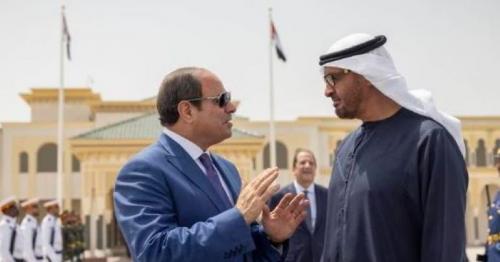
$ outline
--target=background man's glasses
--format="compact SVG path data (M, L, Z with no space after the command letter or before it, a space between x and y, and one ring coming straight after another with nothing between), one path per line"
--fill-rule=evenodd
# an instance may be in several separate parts
M228 104L229 104L231 100L231 96L230 92L226 91L217 96L207 97L203 97L188 99L185 100L190 102L194 101L209 100L215 101L218 106L222 108L223 108Z

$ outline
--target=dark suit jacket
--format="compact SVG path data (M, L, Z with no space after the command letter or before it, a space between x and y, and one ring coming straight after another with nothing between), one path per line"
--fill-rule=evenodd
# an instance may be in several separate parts
M133 261L244 261L279 261L280 254L272 247L263 230L262 226L255 224L247 226L240 212L234 207L225 209L219 196L213 188L205 174L182 147L163 133L158 141L138 154L124 166L117 177L114 194L115 210L117 220L131 253ZM235 203L240 192L241 182L234 164L212 153L214 163L231 192Z
M285 261L290 262L318 262L320 261L323 248L326 216L327 200L327 190L325 187L315 184L315 190L316 206L317 213L315 226L313 234L308 230L305 220L300 224L296 231L289 240L289 249ZM286 193L290 193L297 194L293 182L283 188L270 199L270 206L271 210L275 207Z

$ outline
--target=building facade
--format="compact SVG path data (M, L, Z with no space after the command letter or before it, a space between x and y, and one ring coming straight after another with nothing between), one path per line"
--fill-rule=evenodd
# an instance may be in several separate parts
M89 88L74 88L65 90L64 159L63 189L64 209L74 210L80 214L87 227L86 232L87 248L91 250L110 250L124 246L113 216L112 190L117 173L127 160L143 148L154 142L162 131L155 108L155 98L135 101L104 101ZM3 123L0 132L0 197L15 195L21 199L38 196L43 199L56 198L57 146L56 142L57 118L57 89L35 88L21 96L31 108L31 121ZM500 147L500 116L488 117L461 117L464 137L467 147L467 161L469 172L469 183L466 220L467 224L468 244L479 245L486 239L487 227L486 207L488 202L487 184L492 197L500 187L500 181L493 162L493 155ZM293 179L290 172L294 150L298 148L308 148L316 154L318 163L317 183L328 186L336 149L346 135L361 123L355 120L344 120L333 117L302 117L292 121L276 121L277 153L277 164L280 169L280 184L285 185ZM237 165L243 180L249 180L269 165L268 121L252 121L243 117L233 117L233 137L209 150L223 155Z

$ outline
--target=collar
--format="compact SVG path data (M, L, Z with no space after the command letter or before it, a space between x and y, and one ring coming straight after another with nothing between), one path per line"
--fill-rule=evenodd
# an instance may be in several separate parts
M295 179L294 181L294 186L296 190L297 193L300 193L307 189L308 193L314 195L315 193L314 187L314 183L310 183L312 184L307 188L302 187Z
M180 135L172 131L167 128L164 128L163 131L164 133L177 143L190 155L192 159L196 160L204 153L206 153L211 157L209 152L207 151L204 152L202 149L191 141Z
M30 214L26 214L24 219L26 219L37 220L34 218L35 217Z
M16 223L16 219L10 216L4 214L3 217L3 218L7 223L8 224L11 226L14 226Z

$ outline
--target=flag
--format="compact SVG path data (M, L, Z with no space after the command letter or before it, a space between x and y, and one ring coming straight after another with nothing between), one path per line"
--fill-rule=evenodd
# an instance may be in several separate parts
M63 33L62 31L63 36L63 40L66 44L67 57L69 61L70 59L71 61L71 57L70 46L71 38L68 27L64 11L63 9L62 16L62 27Z
M278 58L282 60L284 62L286 62L286 58L278 35L273 22L271 19L271 38L274 44Z

